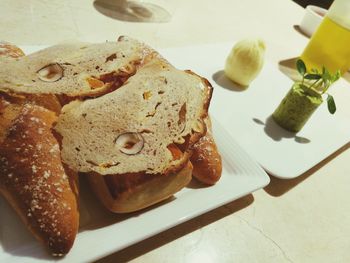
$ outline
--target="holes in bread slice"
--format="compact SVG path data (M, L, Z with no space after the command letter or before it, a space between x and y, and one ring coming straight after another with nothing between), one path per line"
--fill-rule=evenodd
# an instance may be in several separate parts
M185 102L181 107L179 111L179 118L177 123L180 128L180 132L182 133L185 129L186 125L186 119L187 107Z
M157 109L162 103L161 102L157 102L157 103L154 108L154 110L151 110L153 111L147 113L146 117L152 117L156 114L157 110ZM162 119L162 116L159 117Z
M112 61L116 59L117 58L117 54L115 53L111 54L111 55L107 57L105 62L107 63L108 61Z

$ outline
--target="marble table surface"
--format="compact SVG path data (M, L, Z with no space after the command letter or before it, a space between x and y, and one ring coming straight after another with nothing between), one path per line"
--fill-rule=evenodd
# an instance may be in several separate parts
M133 245L103 259L99 262L210 262L350 262L350 164L350 152L347 145L297 179L285 180L271 178L271 183L265 188L232 202L150 238ZM121 21L106 16L94 9L93 0L0 0L0 39L20 45L48 45L70 40L97 41L114 40L119 35L127 35L140 39L156 48L176 47L209 43L233 41L251 36L264 38L267 48L266 58L274 62L293 57L298 56L309 40L297 30L305 10L290 0L215 0L159 0L149 1L164 6L172 15L171 21L166 23L144 23ZM350 98L339 98L345 101Z

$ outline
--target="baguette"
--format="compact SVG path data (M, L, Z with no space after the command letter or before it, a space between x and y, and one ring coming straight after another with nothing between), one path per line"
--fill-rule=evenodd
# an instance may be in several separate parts
M48 247L53 255L62 255L68 253L73 244L78 228L79 217L77 199L76 175L71 173L62 165L60 155L59 146L51 131L52 123L57 120L55 114L39 106L28 104L16 108L13 114L6 113L1 116L17 116L11 120L0 145L0 192L16 211L33 234ZM11 111L13 107L6 107L5 111Z
M0 92L0 193L11 205L36 238L45 244L53 255L59 256L68 253L73 244L78 228L79 218L78 203L77 175L61 163L60 151L57 140L52 133L52 125L57 119L56 114L60 113L61 106L54 94L20 94ZM0 43L0 56L10 59L17 58L25 54L17 47L8 43Z
M193 165L193 177L204 184L213 185L220 179L222 171L222 160L216 145L212 134L210 117L208 117L205 121L207 125L207 131L205 135L196 143L192 147L192 155L190 159Z

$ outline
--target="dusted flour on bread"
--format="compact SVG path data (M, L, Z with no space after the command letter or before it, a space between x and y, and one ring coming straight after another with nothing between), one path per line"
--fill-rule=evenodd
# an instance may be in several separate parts
M207 111L211 94L211 87L207 81L192 73L178 70L162 59L155 59L142 67L119 89L98 98L82 101L74 101L63 108L55 129L62 137L62 158L72 169L82 172L89 172L93 171L102 174L120 174L138 172L145 172L153 174L164 174L182 167L189 158L188 154L184 154L180 159L174 159L168 147L174 143L186 151L189 145L198 139L205 131L205 125L203 120L207 115Z
M73 174L67 173L61 162L60 151L58 143L51 131L52 125L56 120L56 114L42 107L31 104L17 105L10 104L4 111L0 111L0 124L7 123L6 125L0 125L0 129L5 135L0 141L0 192L9 202L36 237L40 240L55 254L66 254L72 246L78 229L79 219L77 193Z

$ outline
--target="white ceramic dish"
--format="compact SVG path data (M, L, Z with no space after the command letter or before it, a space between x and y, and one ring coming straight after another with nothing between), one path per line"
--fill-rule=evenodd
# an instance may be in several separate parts
M311 37L318 27L322 21L328 10L314 5L308 5L305 9L305 13L300 23L300 28L307 36Z
M213 113L213 130L219 150L223 158L223 174L221 179L214 187L188 187L177 193L173 199L147 210L126 216L116 215L108 212L93 198L89 189L83 180L81 188L81 227L73 248L69 254L58 262L89 262L105 256L195 217L250 193L269 184L269 178L262 168L238 145L221 124L216 121L216 109ZM6 202L0 197L0 262L17 262L24 263L29 262L54 261L47 254L41 245L32 237ZM38 49L38 47L24 48L27 53ZM180 49L176 56L186 58ZM169 55L169 61L174 58Z
M329 114L325 102L315 113L302 130L296 135L282 129L271 120L270 116L290 88L292 81L278 70L278 66L266 60L262 71L252 83L249 88L243 91L227 80L222 71L225 60L233 44L217 44L168 50L162 53L179 68L190 68L209 79L215 88L211 109L216 118L242 147L264 167L270 174L280 178L288 179L299 176L317 164L350 141L350 122L347 104L350 99L350 85L343 80L338 81L329 91L334 95L337 104L337 112L333 115Z

